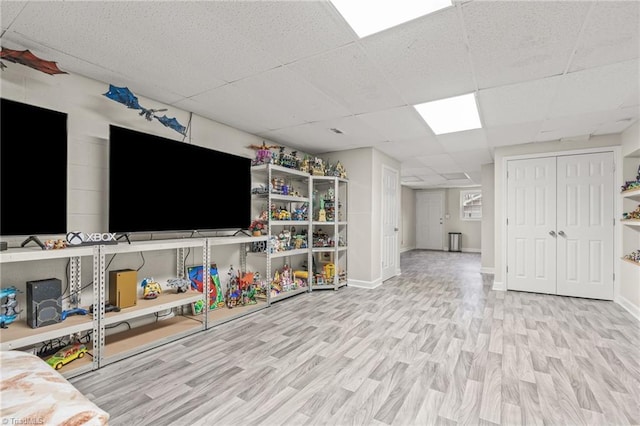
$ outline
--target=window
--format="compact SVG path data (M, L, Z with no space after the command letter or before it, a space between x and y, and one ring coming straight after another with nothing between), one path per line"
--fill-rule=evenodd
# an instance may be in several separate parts
M480 220L482 217L482 194L481 190L466 190L460 192L460 220Z

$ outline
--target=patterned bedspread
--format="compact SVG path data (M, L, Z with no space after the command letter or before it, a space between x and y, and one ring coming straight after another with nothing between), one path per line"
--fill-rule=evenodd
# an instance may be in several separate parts
M0 424L5 425L45 425L49 426L60 425L82 425L93 426L108 424L109 414L101 409L82 394L57 371L35 355L19 351L1 351L0 356Z

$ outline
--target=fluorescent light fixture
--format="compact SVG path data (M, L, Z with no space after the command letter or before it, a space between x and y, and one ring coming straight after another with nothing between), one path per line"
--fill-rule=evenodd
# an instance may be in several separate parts
M360 38L366 37L366 36L400 24L416 18L453 5L451 0L331 0L331 2Z
M429 102L413 106L422 117L433 131L437 135L473 129L481 128L481 125L474 93Z

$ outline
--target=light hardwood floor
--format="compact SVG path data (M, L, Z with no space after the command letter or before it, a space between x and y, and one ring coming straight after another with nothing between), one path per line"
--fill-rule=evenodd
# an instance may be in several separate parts
M402 274L371 291L347 286L338 291L324 290L288 298L254 314L72 379L71 383L111 415L110 426L130 425L404 425L461 424L484 425L640 425L640 323L614 302L515 292L492 292L490 277L480 273L480 255L414 250L401 255Z

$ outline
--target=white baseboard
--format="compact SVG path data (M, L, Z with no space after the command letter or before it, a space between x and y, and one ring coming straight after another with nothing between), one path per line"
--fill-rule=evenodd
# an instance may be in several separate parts
M494 280L492 290L501 291L506 291L506 287L504 283L503 282L499 282Z
M473 248L462 248L461 250L462 252L479 253L481 252L481 249Z
M403 253L408 251L415 250L415 247L405 247L400 249L400 253Z
M495 269L492 267L481 267L481 268L480 272L484 274L495 274Z
M613 300L626 310L633 316L638 320L640 321L640 307L639 307L635 305L623 296L619 296Z
M380 278L373 281L365 281L348 279L348 285L351 287L361 288L368 289L373 289L379 286L383 283L381 279Z

